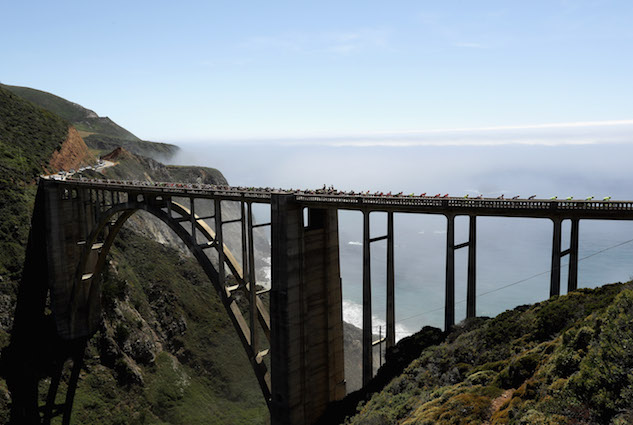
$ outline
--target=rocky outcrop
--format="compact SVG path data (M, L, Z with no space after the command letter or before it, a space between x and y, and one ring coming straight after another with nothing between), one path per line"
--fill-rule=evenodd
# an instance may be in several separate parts
M132 154L122 147L118 147L108 154L101 156L101 159L110 161L115 162L120 161L118 160L131 159L132 158Z

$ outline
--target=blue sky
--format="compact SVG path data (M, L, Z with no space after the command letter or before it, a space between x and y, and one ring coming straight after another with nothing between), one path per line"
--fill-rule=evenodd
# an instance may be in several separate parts
M626 139L633 127L633 1L320 1L178 2L143 1L123 2L3 2L0 30L0 82L46 90L95 110L99 115L108 116L144 139L176 142L243 139L286 140L398 139L405 132L411 140L437 129L512 127L517 131L551 123L574 123L572 135L591 132L578 122L618 121L608 127Z

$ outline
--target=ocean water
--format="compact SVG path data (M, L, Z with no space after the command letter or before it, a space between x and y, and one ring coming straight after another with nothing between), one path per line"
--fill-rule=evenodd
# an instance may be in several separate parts
M210 166L220 169L232 185L293 188L315 188L332 185L342 190L445 193L457 196L482 194L488 196L536 195L540 198L573 196L577 198L611 196L615 199L633 199L633 149L628 143L599 143L552 145L515 144L450 146L387 146L260 143L225 144L217 143L181 144L183 150L173 163ZM480 217L477 230L477 315L493 316L518 305L537 302L548 298L550 274L552 223L545 219L492 218ZM446 232L446 219L440 215L395 214L396 315L398 339L427 325L443 327ZM630 280L633 275L633 221L580 221L579 287L594 287L607 283ZM340 247L345 319L357 326L361 324L362 276L362 217L360 213L341 211L339 215ZM374 332L384 331L385 298L386 246L384 241L372 244L372 309L374 316ZM467 248L456 252L456 320L465 318ZM372 237L383 235L386 230L386 214L372 213L371 218ZM456 244L467 240L468 220L465 216L456 219ZM269 211L262 205L254 210L257 221L269 221ZM565 294L567 274L566 258L562 258L561 289ZM569 223L563 223L563 250L569 245Z

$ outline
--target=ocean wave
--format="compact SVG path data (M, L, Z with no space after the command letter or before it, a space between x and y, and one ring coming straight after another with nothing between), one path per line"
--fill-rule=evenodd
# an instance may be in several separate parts
M259 282L257 283L261 285L266 289L270 289L271 287L272 270L271 267L271 257L263 257L261 260L265 265L261 267L260 271L264 274L263 281Z
M363 309L361 305L349 300L343 300L343 320L357 327L362 329L363 313ZM386 322L372 314L372 326L374 334L379 334L381 327L383 337L386 332ZM413 334L413 332L402 325L396 322L396 341Z
M350 241L349 240L348 245L358 246L362 246L362 242L356 241Z

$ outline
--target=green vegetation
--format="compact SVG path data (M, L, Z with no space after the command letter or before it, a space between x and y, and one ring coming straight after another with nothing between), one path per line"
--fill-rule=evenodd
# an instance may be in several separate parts
M478 318L464 322L447 335L430 327L401 342L387 354L387 361L370 386L339 403L323 423L372 424L595 424L623 425L633 423L633 351L633 285L629 283L576 291L568 295L508 311L492 319ZM99 331L90 342L76 395L73 424L265 424L267 409L245 354L214 290L197 263L189 256L143 237L132 229L156 232L148 218L139 214L117 238L103 277L103 320ZM17 287L22 269L37 176L45 170L52 155L67 137L68 122L0 87L0 290L0 347L7 346ZM115 160L120 164L105 171L110 178L225 183L220 171L210 168L168 166L128 153ZM88 110L44 92L12 87L38 104L44 103L70 121L92 119ZM134 141L101 118L90 127L110 134L91 135L95 144L121 141L159 153L154 143ZM5 382L0 379L0 423L7 422L10 397ZM42 380L40 391L43 405L49 381ZM63 402L65 388L62 382L57 402Z
M491 319L475 319L464 323L454 330L443 343L427 348L397 377L365 403L358 406L357 414L347 420L348 424L617 424L630 423L633 413L630 397L633 386L633 353L628 349L633 343L633 284L613 284L592 290L583 289L530 306L522 306Z
M172 177L173 181L179 181L196 182L199 178L201 183L210 183L222 185L228 184L220 171L214 168L206 167L180 166L175 166L171 165L167 167L169 173Z
M3 88L12 92L18 96L43 108L72 123L78 130L82 131L84 140L89 148L108 153L117 147L121 146L134 153L159 159L170 158L178 151L178 147L170 144L144 141L120 126L107 117L100 117L93 111L50 93L26 87L0 85Z
M213 184L227 184L226 180L220 171L214 168L207 167L187 166L175 166L171 165L167 166L153 159L133 154L123 149L119 149L103 157L118 164L114 167L110 167L103 170L103 174L108 178L115 179L140 180L139 181L147 180L167 182L187 182ZM92 178L94 176L86 172L86 177Z
M94 113L74 103L68 101L62 98L46 92L26 87L13 86L0 84L3 89L10 91L19 97L35 104L70 122L77 122L82 120L90 113Z
M69 123L54 114L21 99L7 90L0 88L0 165L3 171L3 182L31 181L41 173L43 168L47 166L49 159L54 151L60 148L68 133Z
M118 147L122 147L133 153L158 159L170 158L177 152L178 148L170 144L137 140L132 141L101 134L91 134L82 138L90 148L95 149L103 153L110 152Z
M265 423L267 410L257 382L232 325L212 286L195 260L189 257L183 257L176 251L124 229L120 234L111 253L112 269L105 275L103 296L104 327L91 341L85 375L79 383L75 404L74 423L81 424L164 424L250 424Z
M42 173L54 151L60 148L68 133L68 122L47 111L21 99L12 93L0 87L0 218L0 277L16 282L21 273L33 201L35 194L33 183L38 175Z
M229 320L211 284L193 259L141 236L128 228L123 230L112 251L103 282L103 321L99 332L90 341L75 400L73 424L257 424L266 422L267 409L248 360ZM8 344L18 285L22 270L37 176L43 172L51 156L66 138L69 122L0 87L0 212L3 218L0 224L0 348ZM150 159L129 155L119 166L106 169L121 178L158 179L161 175L170 180L171 168ZM219 171L209 168L173 167L177 179L189 177L211 183L226 182ZM0 423L7 423L11 399L5 382L0 378ZM63 403L69 371L65 371L56 402ZM41 406L51 381L43 379L40 386ZM73 104L64 101L68 114L72 113ZM145 218L136 219L136 227L142 226ZM44 99L52 95L37 91ZM60 423L61 417L56 417L52 423Z
M74 124L78 130L94 133L106 134L121 139L133 141L140 140L133 134L118 125L106 117L98 117L96 113L70 101L46 92L26 87L3 85L3 88L9 90L20 97L33 103Z

